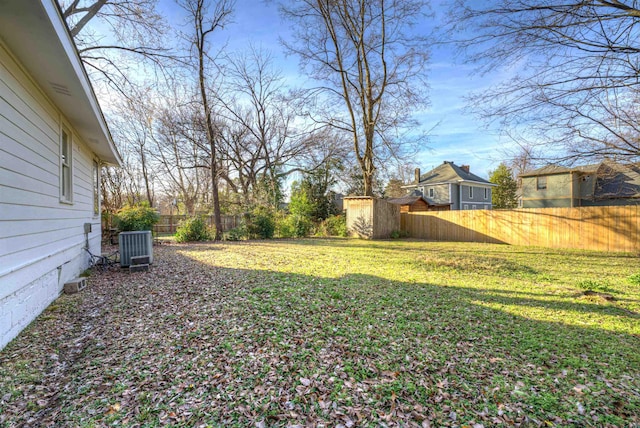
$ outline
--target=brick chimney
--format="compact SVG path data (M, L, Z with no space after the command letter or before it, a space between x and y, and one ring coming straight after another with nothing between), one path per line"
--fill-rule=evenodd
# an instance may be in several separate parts
M415 175L415 182L418 183L419 183L420 179L420 168L416 168L414 173Z
M470 173L470 166L468 165L462 165L459 167L467 173Z

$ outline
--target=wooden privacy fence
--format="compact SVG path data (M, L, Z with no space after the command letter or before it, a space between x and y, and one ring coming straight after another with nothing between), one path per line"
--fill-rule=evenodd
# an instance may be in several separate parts
M154 232L161 235L174 234L180 222L189 216L184 215L161 215L158 223L154 227ZM222 215L222 222L223 230L227 231L240 225L241 216L237 215ZM213 215L203 216L209 226L214 227L215 225Z
M410 237L442 241L451 241L497 243L526 246L633 252L640 251L640 206L609 206L605 207L551 208L504 210L480 210L401 213L401 228L408 233Z

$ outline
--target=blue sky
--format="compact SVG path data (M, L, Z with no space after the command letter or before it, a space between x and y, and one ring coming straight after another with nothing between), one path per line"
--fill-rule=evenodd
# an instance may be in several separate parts
M464 111L465 102L464 97L472 91L484 88L495 82L499 76L490 77L474 76L472 66L456 63L454 56L453 47L440 46L431 50L432 56L428 78L430 89L430 107L416 116L424 128L428 130L439 124L430 132L430 140L420 151L416 157L414 166L426 171L446 161L471 165L471 171L482 177L488 178L488 172L496 167L501 160L504 143L498 138L497 133L485 129L482 122L472 114ZM287 79L303 85L305 77L298 72L298 59L294 57L286 57L279 42L279 37L287 38L289 31L289 24L281 20L277 10L276 1L266 2L259 0L237 0L232 22L219 35L219 41L226 41L228 50L240 50L252 43L257 46L270 50ZM161 0L161 10L168 13L179 24L176 7L172 0ZM436 21L444 14L445 10L443 6L433 5ZM435 24L434 20L425 21L426 30L430 30Z

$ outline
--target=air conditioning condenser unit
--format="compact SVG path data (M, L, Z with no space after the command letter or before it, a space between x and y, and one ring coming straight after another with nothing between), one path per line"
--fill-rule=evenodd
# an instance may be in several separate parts
M131 265L131 258L139 256L149 256L149 263L153 263L153 243L151 231L132 231L130 232L121 232L118 236L121 267L127 267Z

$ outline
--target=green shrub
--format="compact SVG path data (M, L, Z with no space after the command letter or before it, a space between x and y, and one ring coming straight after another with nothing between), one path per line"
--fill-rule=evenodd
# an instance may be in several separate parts
M288 238L305 237L311 235L314 230L314 223L308 218L292 214L276 217L276 235L280 238Z
M392 239L396 239L405 238L409 236L409 234L407 231L403 230L395 230L391 232L390 236Z
M114 218L116 226L122 231L139 231L152 230L153 226L159 221L160 217L159 213L148 205L147 201L133 207L128 205L119 210L116 214Z
M317 234L319 236L337 236L344 237L348 236L347 232L346 223L346 215L335 215L328 218L324 220L318 225Z
M307 217L292 214L292 215L287 216L287 220L293 232L293 237L306 237L313 233L314 226L313 222Z
M175 236L176 242L183 243L183 242L206 241L211 240L213 235L205 220L200 217L193 217L181 221L177 229Z
M287 217L287 221L292 229L293 235L295 237L304 237L308 236L313 232L314 226L312 219L312 214L315 208L314 204L305 188L298 183L294 183L292 186L292 192L288 208L290 213Z
M271 239L273 238L276 226L274 218L274 214L270 209L260 206L257 207L245 217L246 231L249 238L254 239Z
M247 239L247 231L245 226L243 225L242 225L235 228L229 230L225 232L224 237L225 240L230 241L238 241Z
M276 236L280 238L292 238L295 236L294 229L291 222L289 220L288 216L282 214L276 217Z

